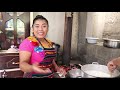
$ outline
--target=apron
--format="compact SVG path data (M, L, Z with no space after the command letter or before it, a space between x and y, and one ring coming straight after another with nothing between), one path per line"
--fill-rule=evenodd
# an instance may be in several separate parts
M45 47L41 44L40 40L39 42L43 48L43 49L45 53L45 56L42 62L39 63L39 67L42 68L50 68L50 69L52 72L53 73L43 74L29 73L24 73L24 76L22 77L27 78L53 78L54 76L54 68L52 62L56 57L56 52L55 48L51 47L52 48L44 48ZM49 44L51 43L49 42L45 39ZM51 46L52 46L52 45L51 44Z

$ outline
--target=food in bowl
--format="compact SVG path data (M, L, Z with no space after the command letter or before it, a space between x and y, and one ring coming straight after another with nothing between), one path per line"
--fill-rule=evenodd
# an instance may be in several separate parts
M87 74L97 77L106 77L107 78L112 77L111 74L106 73L101 71L89 70L84 72L88 73Z

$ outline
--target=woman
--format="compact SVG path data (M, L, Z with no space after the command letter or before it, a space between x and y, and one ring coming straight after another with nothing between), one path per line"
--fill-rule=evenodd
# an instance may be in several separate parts
M109 70L112 72L118 67L120 67L120 57L116 58L115 58L110 61L109 61L107 65Z
M55 61L56 53L54 48L53 47L53 43L49 40L44 37L47 35L48 29L48 20L44 17L42 15L38 15L34 18L32 28L33 36L31 36L27 38L21 43L19 47L20 53L19 52L20 60L20 68L24 73L24 77L27 78L53 78L54 76L54 71L60 72L61 74L65 75L66 73L64 69L59 67L58 66Z

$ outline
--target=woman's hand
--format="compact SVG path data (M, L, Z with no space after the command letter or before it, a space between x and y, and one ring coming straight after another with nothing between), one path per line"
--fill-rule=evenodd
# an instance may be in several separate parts
M45 74L49 73L53 73L52 72L49 68L45 68L43 69L39 67L39 63L36 63L32 65L32 68L34 72L39 73Z
M65 76L67 74L64 68L63 67L59 67L58 66L57 71L61 76Z
M116 66L113 61L112 59L109 63L108 61L107 67L108 66L109 71L112 72L117 68L117 64Z

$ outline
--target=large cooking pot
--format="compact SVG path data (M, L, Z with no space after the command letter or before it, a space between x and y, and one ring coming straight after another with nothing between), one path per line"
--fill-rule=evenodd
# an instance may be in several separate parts
M82 77L87 78L112 78L119 77L120 73L118 70L114 70L114 72L112 73L109 71L107 66L105 65L98 64L97 62L92 62L94 63L90 64L81 65L81 70L83 73L82 72ZM79 65L80 65L80 64L79 63Z
M103 42L103 46L113 48L120 48L120 40L112 39L105 39L104 37Z

